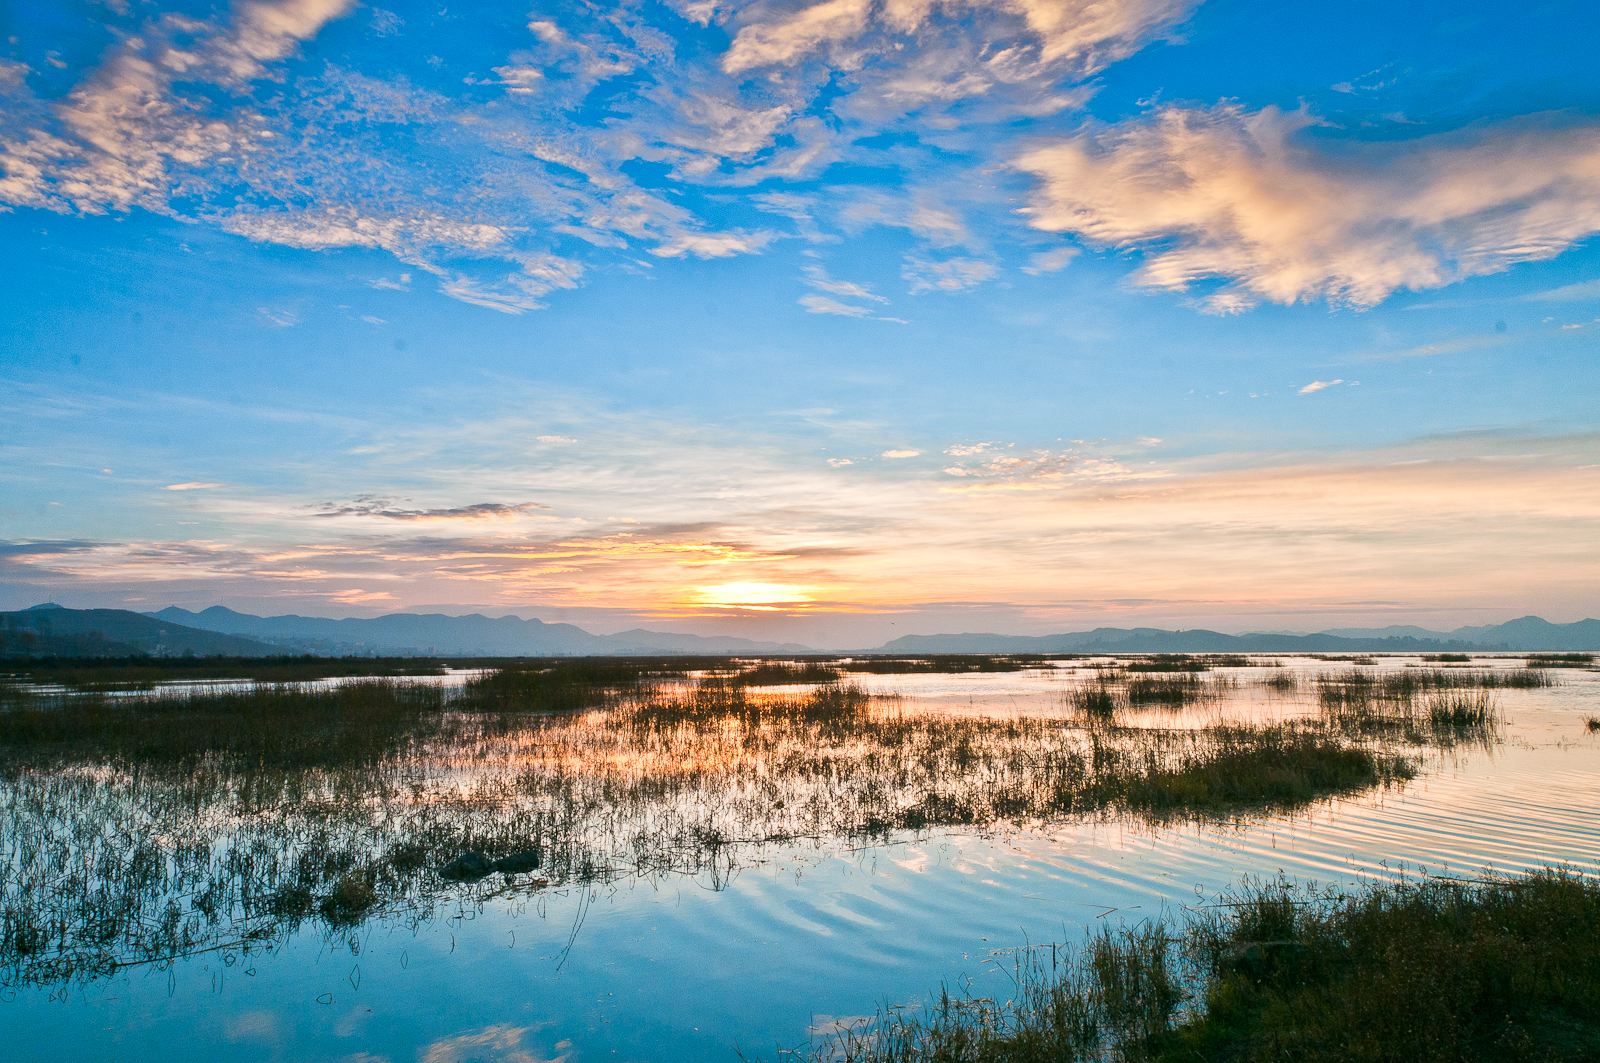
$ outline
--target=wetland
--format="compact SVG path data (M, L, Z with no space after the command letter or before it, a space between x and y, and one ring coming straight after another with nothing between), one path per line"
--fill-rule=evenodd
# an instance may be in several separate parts
M1261 939L1262 931L1216 915L1290 907L1306 919L1274 931L1275 950L1320 957L1371 911L1412 910L1420 927L1534 895L1592 929L1600 808L1600 675L1582 655L1345 661L1240 655L1032 656L771 659L599 658L488 661L14 662L0 693L0 1027L25 1058L162 1053L212 1059L890 1059L1167 1058L1270 1013L1266 990L1218 958ZM1565 1030L1558 1046L1585 1045L1552 989L1517 1028ZM1567 1058L1534 1035L1527 1058ZM1028 1056L1029 1030L1056 1030ZM1464 1032L1473 1045L1510 1033ZM1350 963L1317 960L1319 978Z

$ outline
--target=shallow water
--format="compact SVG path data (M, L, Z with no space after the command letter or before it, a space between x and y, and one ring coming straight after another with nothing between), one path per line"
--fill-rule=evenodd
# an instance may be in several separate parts
M71 986L9 990L0 1006L0 1042L8 1059L405 1060L684 1060L772 1058L885 1003L919 1004L940 987L1004 997L1013 950L1028 943L1077 940L1100 920L1136 919L1206 901L1246 873L1345 882L1418 870L1475 876L1487 867L1510 872L1561 861L1600 874L1600 737L1585 730L1586 716L1600 716L1600 672L1562 668L1557 688L1496 691L1508 719L1502 744L1447 752L1405 787L1322 803L1300 814L1259 817L1224 826L1078 822L1043 831L937 832L873 847L824 842L769 847L724 881L673 876L503 896L443 912L418 927L382 918L338 936L310 923L271 951L209 953ZM1058 669L1005 674L852 676L875 691L900 693L908 705L965 714L1054 714L1080 661ZM1217 669L1242 681L1236 696L1177 717L1262 719L1311 711L1310 693L1275 699L1252 685L1267 669ZM1307 673L1351 666L1282 658L1283 666ZM1377 669L1404 668L1416 659L1385 659Z

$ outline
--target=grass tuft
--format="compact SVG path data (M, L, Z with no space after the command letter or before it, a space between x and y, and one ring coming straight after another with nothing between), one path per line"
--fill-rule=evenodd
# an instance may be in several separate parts
M1428 878L1370 885L1348 893L1277 881L1246 883L1182 927L1155 920L1124 929L1100 928L1082 950L1031 950L1016 964L1015 989L1005 1003L942 994L919 1013L890 1009L817 1045L814 1059L855 1063L1072 1063L1111 1059L1147 1063L1225 1060L1234 1063L1500 1060L1583 1061L1600 1057L1600 949L1600 881L1557 869L1517 877L1470 881Z

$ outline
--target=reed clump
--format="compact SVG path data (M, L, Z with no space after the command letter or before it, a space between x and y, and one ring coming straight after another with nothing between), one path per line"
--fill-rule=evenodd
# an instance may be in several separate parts
M1300 686L1299 676L1294 672L1285 670L1274 674L1262 680L1262 686L1278 694L1287 694L1297 692Z
M1559 654L1542 654L1528 657L1525 663L1527 668L1587 668L1594 666L1596 655L1592 653L1561 653Z
M1483 672L1464 673L1407 671L1385 675L1357 672L1316 676L1315 684L1324 720L1344 733L1359 736L1392 738L1416 744L1451 745L1463 741L1487 742L1497 734L1504 714L1490 690L1505 685L1503 673ZM1485 681L1489 689L1476 686Z
M1075 687L1067 693L1067 704L1079 716L1089 720L1110 720L1118 710L1119 698L1116 690L1103 675L1094 680Z
M1081 949L1030 949L1014 964L1014 988L1004 1002L943 992L923 1010L890 1009L815 1046L814 1059L852 1063L1013 1063L1124 1060L1130 1063L1174 1063L1198 1059L1264 1063L1291 1059L1321 1063L1408 1060L1590 1060L1600 1046L1600 1015L1591 1005L1600 993L1600 880L1559 869L1474 881L1422 877L1340 892L1282 881L1248 881L1181 925L1163 919L1095 931Z
M1212 666L1208 660L1184 654L1168 654L1128 660L1121 662L1123 669L1130 672L1152 673L1175 672L1205 672Z
M785 661L763 661L739 671L732 679L734 683L745 686L769 686L826 683L834 682L842 678L839 669L833 665L814 661L789 662Z
M905 657L893 656L860 656L851 658L842 665L850 671L872 674L947 674L1016 672L1050 666L1052 661L1073 659L1077 654L935 654L924 656Z

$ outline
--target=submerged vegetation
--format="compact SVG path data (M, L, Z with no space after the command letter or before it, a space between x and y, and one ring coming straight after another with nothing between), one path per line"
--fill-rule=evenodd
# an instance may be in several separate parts
M854 1063L1007 1063L1092 1061L1325 1061L1588 1060L1600 1057L1600 949L1600 881L1563 870L1548 870L1521 877L1468 881L1427 877L1377 884L1352 892L1320 890L1283 881L1251 882L1181 924L1160 920L1097 931L1082 949L1028 950L1015 964L1015 991L1004 1001L943 994L921 1011L889 1010L817 1047L816 1059Z

